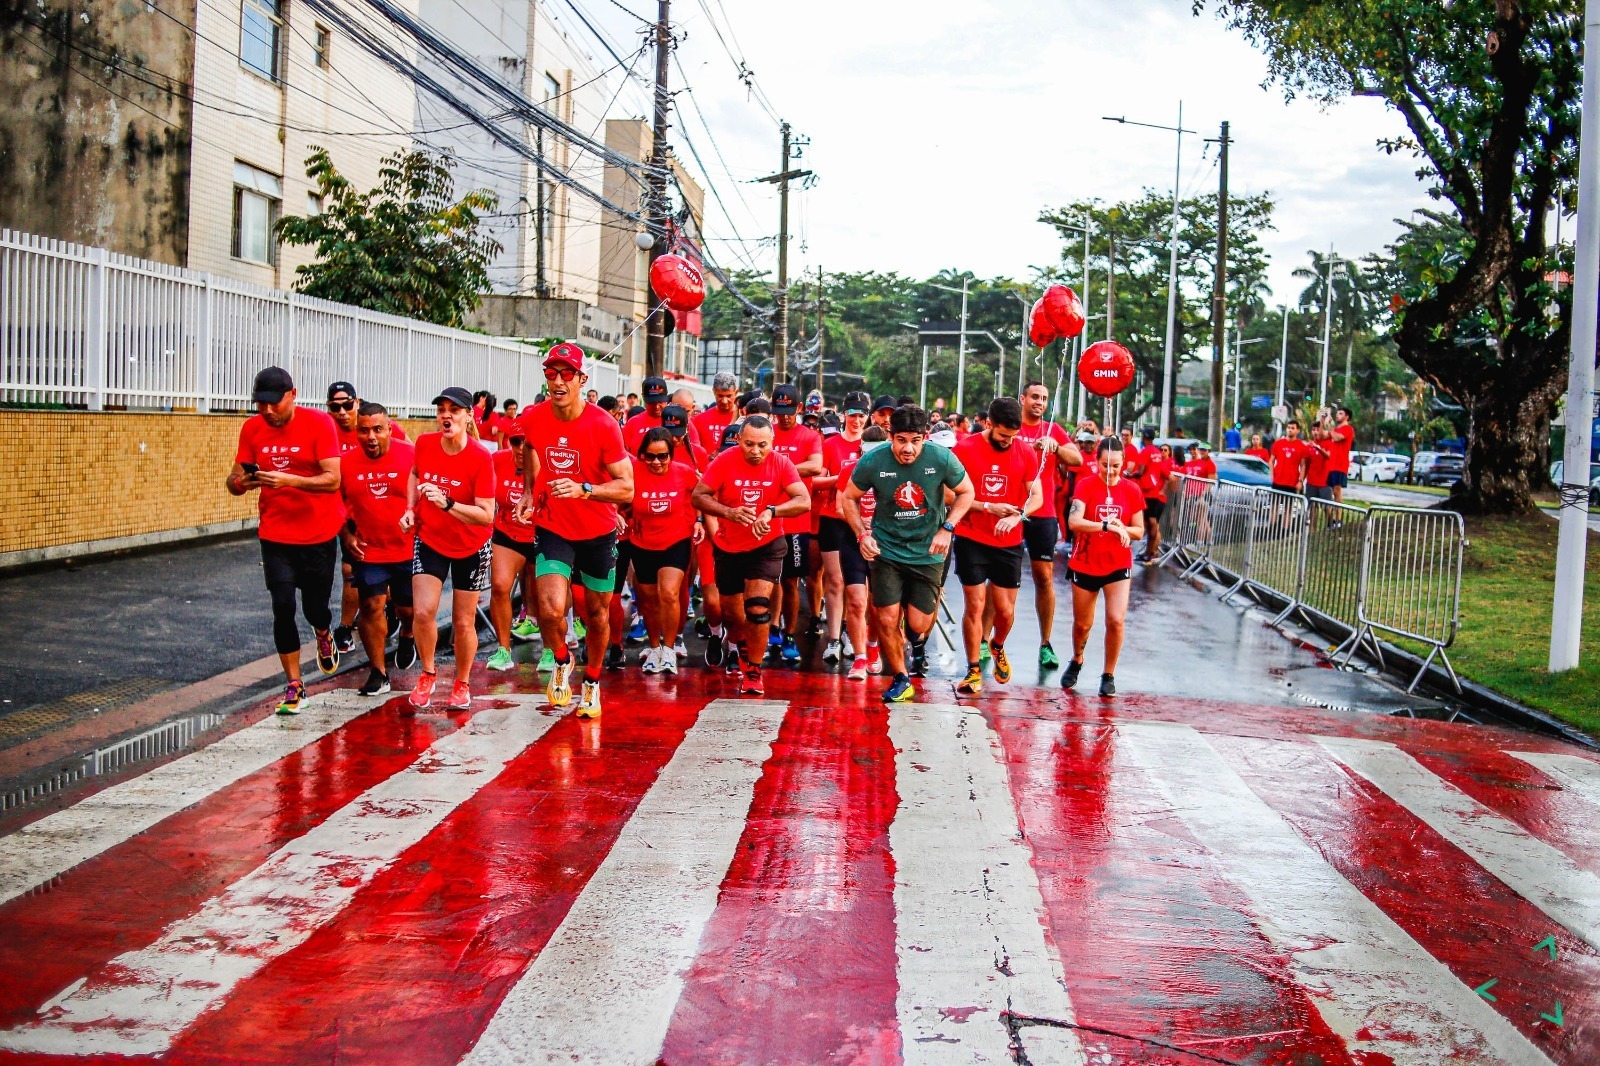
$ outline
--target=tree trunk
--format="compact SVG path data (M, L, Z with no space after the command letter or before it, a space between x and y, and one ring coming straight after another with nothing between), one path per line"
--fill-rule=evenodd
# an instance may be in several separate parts
M1516 352L1507 371L1519 366L1523 373L1506 372L1471 396L1456 397L1469 408L1470 420L1464 478L1451 496L1451 507L1470 514L1528 514L1537 510L1532 490L1545 484L1551 419L1557 399L1565 387L1566 374L1558 359L1552 373L1550 353L1530 351ZM1530 349L1549 342L1525 342Z

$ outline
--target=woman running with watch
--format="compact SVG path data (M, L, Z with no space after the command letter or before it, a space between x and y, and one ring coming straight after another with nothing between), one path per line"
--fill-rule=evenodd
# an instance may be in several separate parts
M1110 436L1101 439L1096 452L1096 475L1079 478L1069 512L1069 528L1075 538L1068 564L1073 590L1073 655L1063 678L1063 689L1074 689L1082 669L1084 652L1095 617L1097 599L1103 592L1106 606L1105 663L1099 694L1104 697L1116 696L1114 674L1123 641L1133 562L1132 542L1144 538L1144 495L1136 483L1121 477L1124 455L1122 441Z

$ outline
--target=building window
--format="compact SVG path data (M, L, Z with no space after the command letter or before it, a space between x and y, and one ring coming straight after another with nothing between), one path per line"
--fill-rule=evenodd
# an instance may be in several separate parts
M331 44L331 32L323 25L315 25L313 49L315 66L326 70L329 66L329 55Z
M307 192L306 201L306 213L307 217L314 217L323 213L323 199L319 194Z
M281 180L277 176L237 161L234 165L234 190L232 255L238 259L271 266L276 262L276 240L274 229L282 208Z
M240 58L242 65L266 78L276 81L280 80L280 52L282 20L279 0L242 0Z

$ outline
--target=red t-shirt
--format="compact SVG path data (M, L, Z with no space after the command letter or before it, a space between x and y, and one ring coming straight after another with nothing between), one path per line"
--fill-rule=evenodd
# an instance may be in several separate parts
M788 487L802 482L797 470L788 458L773 450L760 465L751 466L740 449L729 449L711 462L703 478L704 484L725 507L749 506L759 511L769 505L781 505L789 499ZM765 537L757 539L748 527L726 519L719 519L715 536L716 545L727 552L745 552L769 543L782 535L782 521L774 521Z
M829 474L838 476L835 487L828 490L819 490L813 494L813 508L821 517L842 518L839 508L839 486L848 478L848 471L860 457L863 445L859 438L854 441L847 440L843 433L828 437L824 442L823 451L824 470ZM861 503L866 505L867 497L863 497Z
M784 430L774 425L773 453L782 455L797 467L805 462L813 455L823 452L823 441L819 432L797 422L793 429ZM784 532L790 534L811 532L816 502L813 498L813 508L806 513L784 520ZM812 485L812 477L804 477L803 481L809 493Z
M492 455L484 445L469 439L461 452L451 456L444 449L440 431L420 435L415 445L414 464L419 483L433 482L458 504L473 505L476 499L493 499L495 495ZM490 538L491 526L468 525L419 495L415 510L419 538L430 548L449 558L463 558L477 553Z
M690 425L698 437L698 443L705 449L713 453L720 447L724 431L737 417L737 409L724 414L714 405L690 417Z
M624 447L630 456L635 456L646 432L650 429L661 427L662 420L660 416L652 416L647 410L628 419L621 428ZM702 440L692 419L687 426L687 438L691 444L701 444Z
M1329 459L1322 452L1317 450L1319 444L1323 450L1331 451L1330 441L1319 441L1308 444L1309 462L1306 479L1308 487L1324 488L1327 483L1327 473L1332 467Z
M1098 477L1080 478L1073 497L1085 504L1085 520L1097 522L1117 518L1125 525L1131 525L1134 516L1144 510L1144 495L1133 482L1124 477L1109 487ZM1103 576L1133 567L1132 546L1123 546L1115 532L1075 533L1069 569L1091 576Z
M1056 440L1059 446L1072 442L1064 429L1052 422L1042 421L1032 426L1024 423L1017 435L1016 441L1027 446L1031 451L1035 442L1046 436ZM1058 483L1058 464L1056 456L1047 456L1035 450L1033 456L1046 500L1054 499Z
M1144 470L1139 480L1141 490L1146 498L1165 502L1168 479L1175 468L1173 460L1167 457L1157 449L1146 449ZM1154 455L1149 454L1154 451Z
M1355 439L1355 432L1353 426L1348 423L1332 427L1332 438L1323 442L1330 454L1327 464L1328 471L1347 473L1350 463L1350 456Z
M496 508L493 527L520 544L531 544L534 539L536 530L531 522L519 520L516 515L516 508L524 494L524 473L517 469L514 452L509 449L502 449L491 455L495 492Z
M859 450L853 454L848 454L843 458L839 476L839 484L844 485L850 481L855 466L867 451L865 444L858 441ZM876 507L877 497L875 492L866 492L856 502L865 527L870 530ZM836 492L834 503L836 510L838 506L838 496ZM882 442L874 447L888 446L886 442ZM842 520L842 511L838 516Z
M1276 440L1271 447L1272 465L1272 482L1274 486L1293 488L1297 487L1300 477L1300 463L1314 454L1306 442L1298 438L1283 437Z
M1270 452L1264 447L1259 447L1255 448L1249 448L1245 450L1244 454L1266 461L1270 461Z
M1214 461L1207 459L1188 460L1183 466L1182 472L1192 477L1216 481L1217 471Z
M617 512L614 504L595 500L550 498L548 491L549 482L564 477L579 483L602 484L613 480L606 466L623 461L625 456L620 429L614 419L596 405L584 403L577 418L566 422L558 418L549 400L527 408L517 422L541 464L536 483L534 525L571 541L590 540L615 531Z
M983 512L982 505L988 503L1007 503L1023 509L1029 498L1031 485L1038 477L1038 453L1017 439L1005 450L996 449L984 434L969 434L952 449L972 481L976 494L974 503L956 527L955 534L981 543L1001 547L1011 547L1022 543L1023 529L1020 522L1007 534L1001 535L994 532L999 517Z
M692 537L698 516L690 501L691 494L700 479L698 473L687 464L673 461L662 474L653 473L649 465L634 457L633 462L634 495L629 526L629 538L636 547L652 551L661 551Z
M341 456L336 427L330 415L310 408L296 407L288 423L280 428L270 426L259 414L248 418L240 430L236 462L256 464L260 469L310 478L322 473L320 461ZM317 493L294 487L265 488L259 489L259 539L291 545L320 544L338 535L346 515L340 492Z
M341 494L359 536L366 542L365 561L375 563L402 563L412 560L414 533L401 531L399 522L407 507L407 493L410 474L414 466L414 447L406 441L392 441L388 450L380 459L369 459L360 448L341 457Z

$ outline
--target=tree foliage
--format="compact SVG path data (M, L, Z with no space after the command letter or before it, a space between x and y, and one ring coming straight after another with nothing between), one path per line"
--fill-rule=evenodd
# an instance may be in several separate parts
M309 295L449 326L460 326L466 313L476 308L490 285L486 266L502 246L481 230L483 216L496 210L497 198L487 191L472 191L455 201L449 160L421 151L400 151L383 160L376 189L362 193L338 172L325 149L318 148L306 159L307 175L315 180L323 204L320 214L283 217L278 224L278 235L286 244L315 246L317 260L296 269L295 290Z

